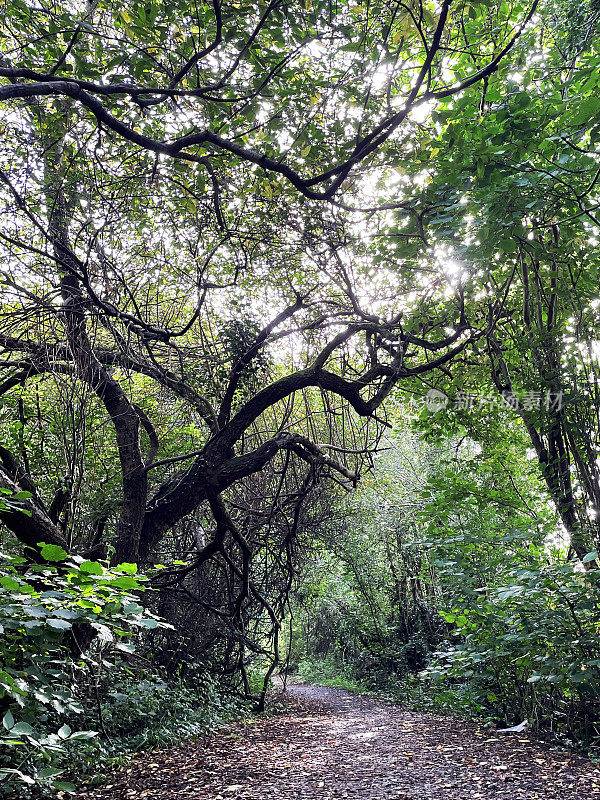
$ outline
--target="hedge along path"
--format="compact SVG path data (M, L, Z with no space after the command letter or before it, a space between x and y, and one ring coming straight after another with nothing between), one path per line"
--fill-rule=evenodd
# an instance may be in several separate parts
M363 800L465 800L506 798L525 800L600 797L600 771L590 760L549 746L529 734L503 734L455 718L410 711L372 699L325 687L295 686L288 689L286 710L281 714L232 725L216 735L175 748L141 755L129 768L117 774L103 787L79 793L75 800L130 800L137 797L152 800L253 800L355 798Z

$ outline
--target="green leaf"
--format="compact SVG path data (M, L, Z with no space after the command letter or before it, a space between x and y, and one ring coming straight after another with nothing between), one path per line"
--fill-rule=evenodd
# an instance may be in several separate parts
M71 628L72 624L66 620L52 617L46 620L46 624L55 629L60 630L67 630Z
M136 578L122 576L124 577L119 577L111 581L110 585L117 588L126 589L133 589L138 588L139 584Z
M136 563L123 562L115 567L115 571L117 571L132 575L137 573L138 568Z
M155 629L158 625L158 621L154 619L150 618L147 618L139 620L139 626L149 629Z
M30 735L34 733L32 726L27 723L23 722L19 722L14 725L10 730L10 734L17 734L22 735L20 734Z
M60 546L49 544L43 544L41 551L41 556L47 561L64 561L69 557L68 553Z
M8 710L5 714L2 722L5 729L10 730L13 728L15 723L14 718L10 710Z
M67 620L75 620L80 618L81 614L77 612L70 609L55 609L53 612L56 617Z
M511 238L504 238L499 241L499 246L502 251L509 254L514 254L517 250L517 244L515 240Z
M55 776L61 774L65 770L61 770L54 767L49 766L42 769L38 771L36 777L40 780L44 780Z
M569 677L569 682L576 684L585 682L590 676L588 672L584 671L579 672L574 674Z
M33 496L30 492L26 491L20 491L13 495L11 499L16 500L24 500L29 499Z
M82 562L79 566L79 571L89 574L102 575L104 571L101 565L97 562L87 560Z
M38 605L33 606L24 606L24 612L29 616L42 619L48 616L49 612L44 606Z
M54 782L54 786L57 790L69 793L75 793L76 787L71 783L62 781Z
M64 740L70 737L72 731L70 727L66 724L64 724L57 732L59 737Z
M586 123L593 117L600 113L600 98L593 96L585 98L577 107L577 111L573 119L573 123L576 125L580 125Z
M78 731L71 734L68 738L71 740L79 739L82 740L89 740L98 736L98 732L94 731Z
M10 591L17 591L21 590L21 585L18 581L13 578L9 576L4 577L0 578L0 584L6 589Z
M0 774L5 776L14 775L22 782L28 785L33 785L35 782L34 778L28 775L17 769L7 768L0 769Z

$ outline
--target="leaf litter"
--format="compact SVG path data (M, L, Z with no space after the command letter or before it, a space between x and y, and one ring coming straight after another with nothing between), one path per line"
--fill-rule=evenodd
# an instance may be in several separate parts
M494 731L456 718L406 710L374 699L361 697L338 689L308 686L289 686L284 710L276 715L239 722L211 736L176 747L139 755L127 768L111 775L104 786L80 791L74 800L273 800L475 800L539 800L565 800L600 797L600 770L588 759L566 750L551 747L531 734L494 735Z

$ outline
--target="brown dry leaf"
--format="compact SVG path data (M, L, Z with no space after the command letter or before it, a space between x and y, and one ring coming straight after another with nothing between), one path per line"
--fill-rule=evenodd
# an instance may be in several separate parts
M126 769L109 777L109 784L80 793L73 800L234 800L331 800L345 797L349 800L466 800L537 800L593 800L600 797L598 770L588 761L567 751L553 750L531 736L526 740L498 740L473 722L415 712L332 689L313 687L293 687L285 714L255 720L250 724L238 723L212 737L167 750L139 755Z

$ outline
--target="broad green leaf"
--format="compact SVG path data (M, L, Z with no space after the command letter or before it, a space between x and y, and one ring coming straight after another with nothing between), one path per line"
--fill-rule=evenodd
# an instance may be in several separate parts
M52 617L46 620L46 624L51 627L58 630L69 630L72 626L71 622L66 620Z
M70 737L71 735L71 728L66 724L64 724L58 731L58 736L62 739L66 739Z
M82 562L79 566L80 571L85 573L98 575L102 575L104 571L102 567L99 563L93 561L87 560Z
M68 553L60 546L49 544L44 544L41 549L41 555L44 560L57 562L66 560L68 557Z

